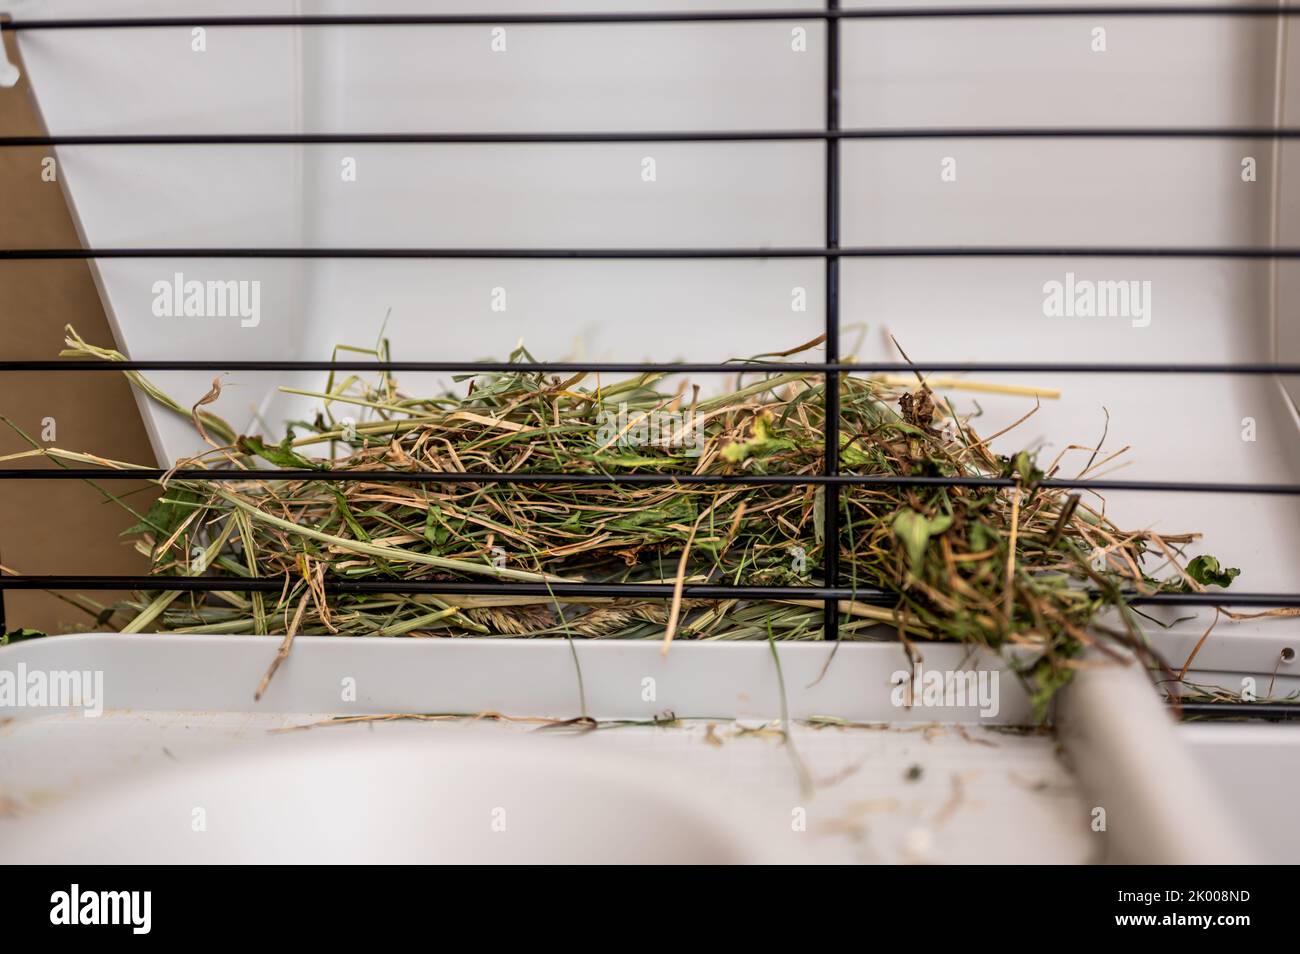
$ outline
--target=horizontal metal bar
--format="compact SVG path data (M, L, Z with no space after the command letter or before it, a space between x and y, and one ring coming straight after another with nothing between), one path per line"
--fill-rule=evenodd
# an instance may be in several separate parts
M347 580L326 577L323 584L327 592L348 594L387 593L434 593L452 595L490 595L631 598L671 598L675 589L672 583L540 583L504 581L357 580ZM119 589L142 590L279 592L285 585L282 577L43 576L7 576L0 573L0 589L113 590ZM897 601L896 595L869 588L853 591L814 586L736 586L691 584L684 587L683 594L695 598L810 599L848 599L851 591L865 601Z
M1006 139L1300 139L1300 128L1254 127L1227 128L1195 127L913 127L868 129L814 130L583 131L579 132L393 132L321 133L84 134L0 137L0 147L28 147L135 145L185 146L190 145L459 144L555 144L578 143L828 141L859 140Z
M301 27L590 24L675 23L811 20L898 19L1092 17L1291 16L1295 9L1268 4L1212 5L1139 5L1111 6L1087 4L1082 5L886 7L845 10L812 9L704 11L453 14L412 14L189 16L159 17L35 19L4 22L0 28L6 31L89 29L141 29L187 27Z
M401 593L627 598L672 598L676 586L672 583L465 581L324 578L326 592L350 594ZM0 590L123 590L205 592L222 591L257 592L280 592L284 586L284 577L0 575ZM693 584L683 586L683 596L694 599L813 600L855 600L870 604L892 606L898 602L898 594L870 587L782 586ZM1300 606L1300 594L1224 593L1191 593L1129 594L1125 600L1131 605L1193 605L1275 607Z
M1125 601L1128 605L1143 606L1247 606L1261 608L1277 608L1300 607L1300 593L1280 594L1220 591L1213 592L1134 594L1126 595Z
M327 371L415 373L420 372L474 373L517 372L542 374L603 373L661 373L665 374L738 373L880 373L943 372L948 373L1154 374L1197 375L1300 375L1300 364L1263 362L1243 363L983 362L843 362L821 363L785 362L661 363L647 362L499 362L310 360L133 360L115 361L43 360L0 360L0 372L50 372L197 371L304 372Z
M1213 718L1258 718L1283 721L1300 719L1300 703L1232 702L1181 702L1176 704L1184 717L1194 717L1198 719ZM1170 700L1169 707L1174 707L1175 703Z
M246 470L65 468L29 469L0 469L0 480L157 480L168 474L172 480L215 481L257 480L395 483L546 484L564 485L705 486L714 485L737 486L802 486L806 485L999 488L1013 488L1018 482L1010 477L973 477L831 474L633 474L462 472L326 469L272 469ZM1213 493L1224 494L1300 495L1300 484L1282 484L1046 478L1036 484L1046 490L1062 490Z
M894 246L825 248L821 247L605 248L441 248L415 247L234 247L41 248L0 249L0 260L171 259L581 259L608 260L640 259L651 260L696 259L962 258L1055 258L1059 257L1128 258L1241 259L1270 260L1300 258L1300 248L1111 246Z

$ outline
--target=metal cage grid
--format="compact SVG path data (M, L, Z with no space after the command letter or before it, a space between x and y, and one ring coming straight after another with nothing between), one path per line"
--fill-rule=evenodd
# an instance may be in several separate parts
M537 373L586 371L700 373L803 371L825 378L824 471L819 475L709 475L324 471L276 469L247 470L70 468L50 470L0 469L1 480L59 479L136 480L170 475L187 480L354 480L435 483L526 483L816 485L824 488L824 554L821 585L783 586L685 584L681 595L691 598L810 599L824 602L824 639L839 638L839 600L853 599L888 606L897 601L889 591L843 586L839 564L840 487L868 485L928 485L1011 488L1016 479L842 474L839 467L839 380L843 374L907 371L1097 373L1159 375L1300 375L1300 364L1265 363L841 362L839 332L839 270L843 258L1064 257L1300 260L1300 248L1218 247L939 247L841 247L840 141L882 139L1296 139L1300 128L1106 127L952 127L844 129L840 126L840 23L848 19L1078 17L1291 17L1300 9L1269 5L995 6L841 9L837 0L820 9L471 15L202 16L113 19L95 18L3 22L2 30L143 29L178 27L298 27L690 23L762 21L822 21L826 30L824 129L799 130L510 133L361 133L0 136L0 148L135 145L547 143L824 141L824 246L815 248L188 248L0 249L0 262L121 258L466 259L721 259L812 258L825 261L824 362L675 363L536 363L525 366ZM0 361L0 373L179 370L463 372L517 370L521 365L496 362L398 361L131 360L111 363L84 361ZM672 584L473 582L335 579L324 581L327 592L554 595L620 597L672 597ZM279 577L211 577L0 575L0 627L5 589L240 591L280 591ZM1053 489L1299 495L1300 484L1044 479L1037 486ZM1130 593L1130 605L1300 607L1300 593ZM1280 707L1250 703L1250 712ZM1190 708L1223 711L1224 703Z

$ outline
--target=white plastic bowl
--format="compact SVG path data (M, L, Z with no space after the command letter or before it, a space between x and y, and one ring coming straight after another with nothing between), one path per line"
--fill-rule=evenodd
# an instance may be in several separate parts
M471 729L459 729L460 739L306 737L246 747L234 755L175 765L78 796L38 814L0 848L3 863L170 863L203 864L297 862L311 864L643 863L730 864L780 861L784 840L762 837L745 811L719 796L704 777L677 771L657 759L633 759L566 746L564 738L508 740Z

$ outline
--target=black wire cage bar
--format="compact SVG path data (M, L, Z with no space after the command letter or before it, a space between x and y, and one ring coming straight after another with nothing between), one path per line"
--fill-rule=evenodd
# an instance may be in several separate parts
M35 19L3 22L0 29L7 31L98 29L138 29L212 27L456 26L469 25L711 23L774 21L835 21L866 19L1040 18L1095 16L1124 17L1209 17L1226 16L1259 17L1293 16L1296 10L1274 4L1124 4L1111 6L1095 4L1051 5L938 5L926 7L882 6L871 8L842 9L835 1L818 8L798 7L785 9L574 12L540 12L432 14L256 15L199 15L164 17Z
M883 486L1011 489L1015 488L1096 492L1141 492L1274 495L1300 496L1300 484L1044 478L1028 486L1011 477L983 476L976 477L826 473L821 474L667 474L486 471L412 471L349 469L297 469L107 468L81 468L64 467L48 469L0 468L0 480L168 480L213 482L262 481L303 481L391 483L644 486Z
M463 373L511 371L536 374L563 373L710 373L741 374L758 372L819 374L830 373L910 373L915 372L1187 375L1300 375L1300 364L1265 362L1240 363L974 362L844 362L826 363L753 361L718 363L590 362L544 362L340 360L192 360L152 359L112 361L68 360L0 360L0 372L253 371L442 372Z
M868 587L845 587L838 563L840 487L894 485L1011 488L1018 484L1012 477L957 478L840 473L839 378L854 373L950 372L1183 375L1298 375L1300 363L843 362L839 351L839 272L841 260L856 258L998 258L1065 257L1277 260L1300 259L1300 248L1246 247L895 246L840 246L841 180L839 145L843 141L926 139L1298 139L1300 127L914 127L850 129L840 128L840 23L855 20L1102 17L1292 17L1300 9L1269 4L1211 5L988 5L841 9L838 0L828 0L824 7L770 10L561 13L268 16L201 16L0 21L2 31L117 29L617 24L818 21L826 23L825 122L821 129L525 132L407 132L0 136L0 147L254 145L681 142L685 143L807 141L824 143L825 234L822 247L694 248L0 248L0 262L137 258L420 259L822 259L825 269L824 362L631 363L627 362L270 361L252 360L0 361L0 373L170 370L534 372L721 373L733 374L805 372L825 377L824 465L822 474L730 475L264 470L60 468L0 470L0 480L355 480L392 482L815 485L825 489L825 555L821 585L774 586L685 583L681 595L692 598L802 600L824 605L824 639L839 638L841 600L893 606L897 595ZM653 583L335 578L323 581L327 593L507 594L608 597L674 596L676 583ZM284 579L256 577L0 575L0 627L5 589L94 590L279 591ZM1175 481L1073 480L1045 478L1035 487L1079 491L1146 491L1300 495L1300 484L1246 484ZM1124 598L1132 606L1239 606L1287 608L1300 606L1300 593L1129 593ZM1237 715L1222 703L1184 703L1185 712Z
M502 595L552 597L671 598L677 590L676 582L537 581L390 579L326 577L321 584L326 592L340 594L379 594L402 593L445 595ZM4 586L11 589L176 591L181 592L279 592L285 587L284 577L138 576L114 575L14 575L3 576ZM738 585L687 582L681 588L685 598L708 599L801 600L838 603L844 600L892 607L897 601L897 594L873 587L801 585L794 586ZM1300 607L1300 594L1180 592L1124 593L1129 606L1193 606Z
M829 130L805 129L763 130L706 130L523 132L386 132L306 133L69 134L53 136L0 136L0 148L74 146L150 145L161 146L211 145L321 145L344 144L415 145L426 144L545 144L680 143L799 141L975 139L1231 139L1290 140L1300 138L1300 128L1285 127L888 127Z
M0 261L91 260L110 259L441 259L648 260L821 259L834 262L845 258L1132 258L1286 260L1300 259L1300 248L1233 246L871 246L841 247L829 244L823 247L568 248L346 247L145 247L0 249ZM827 151L836 151L834 143L829 143Z

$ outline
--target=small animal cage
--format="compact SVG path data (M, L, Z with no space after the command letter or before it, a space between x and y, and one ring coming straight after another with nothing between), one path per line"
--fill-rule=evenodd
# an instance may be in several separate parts
M1150 638L1172 659L1190 658L1216 605L1248 613L1297 607L1300 327L1290 315L1298 281L1294 187L1292 10L1263 4L838 4L790 8L780 1L645 2L635 12L579 1L556 13L513 2L488 14L450 4L391 3L370 14L343 3L278 0L236 13L155 15L75 3L56 20L36 1L3 28L16 39L50 135L2 138L0 147L53 155L85 247L0 249L7 281L30 261L89 260L126 361L3 360L0 373L150 373L169 393L200 395L215 373L237 373L250 424L301 417L317 399L273 387L286 382L309 391L323 373L392 371L415 383L514 366L498 359L518 342L568 351L528 366L543 373L734 375L736 353L776 355L793 343L824 335L816 360L755 361L745 373L799 370L825 377L824 469L817 475L740 476L367 473L367 480L817 486L821 538L839 540L841 489L884 484L1016 487L1016 477L867 476L842 465L838 383L858 374L996 378L1032 393L1062 385L1029 425L1046 448L1103 433L1135 457L1120 475L1045 478L1041 486L1106 495L1111 516L1203 531L1205 548L1242 568L1241 589L1132 596L1155 621ZM1210 681L1268 672L1281 695L1298 688L1292 622L1244 620L1194 670ZM895 596L850 583L831 546L807 586L686 583L678 595L702 599L813 599L825 605L823 639L837 640L844 599L891 606ZM672 598L673 584L330 580L333 591ZM280 591L282 579L58 575L0 576L0 588ZM140 402L160 466L124 476L158 478L201 446L185 422ZM372 342L382 325L401 359L337 359L332 346ZM1289 716L1287 704L1204 702L1184 710ZM984 415L1003 423L1024 414L1024 397L979 395ZM114 480L124 472L74 466L40 478ZM352 481L358 474L280 469L265 478ZM183 468L176 477L222 481L221 471ZM185 315L193 293L219 313ZM8 488L38 474L7 468Z

